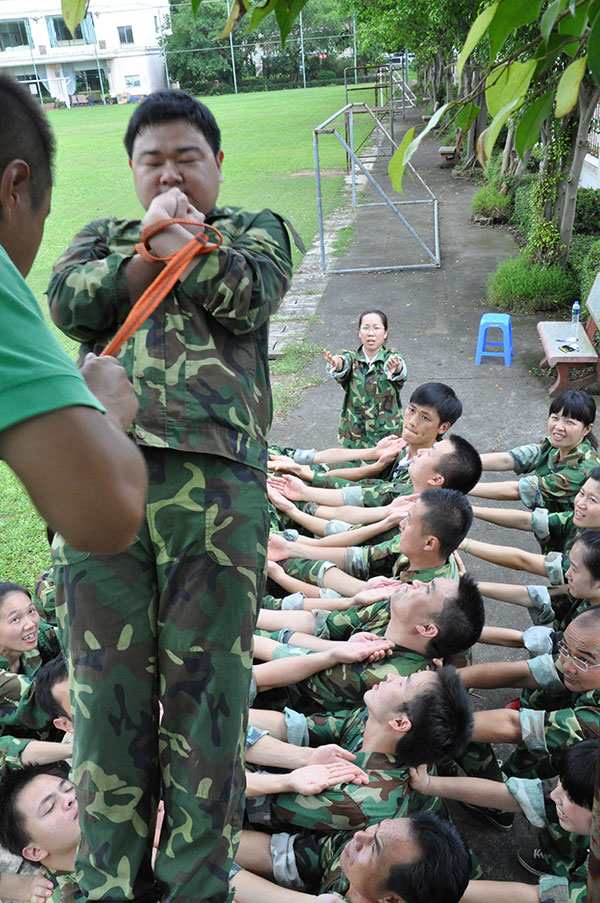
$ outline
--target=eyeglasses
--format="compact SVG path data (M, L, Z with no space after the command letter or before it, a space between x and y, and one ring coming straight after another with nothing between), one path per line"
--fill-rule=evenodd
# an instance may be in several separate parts
M591 665L586 661L570 653L567 646L561 640L557 644L558 653L561 659L565 661L570 658L574 667L579 670L585 673L592 668L600 667L600 663Z

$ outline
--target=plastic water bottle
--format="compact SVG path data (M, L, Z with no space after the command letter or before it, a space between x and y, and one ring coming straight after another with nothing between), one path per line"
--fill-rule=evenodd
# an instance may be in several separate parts
M572 306L570 327L571 333L568 341L572 343L577 343L579 325L580 309L580 302L576 300Z

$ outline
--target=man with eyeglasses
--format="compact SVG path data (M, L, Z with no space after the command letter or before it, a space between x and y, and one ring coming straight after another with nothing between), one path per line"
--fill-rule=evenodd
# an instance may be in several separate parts
M600 608L592 608L576 617L557 640L557 656L547 654L525 661L481 664L458 671L468 688L520 687L543 691L544 707L532 708L542 702L541 694L530 695L526 707L476 712L473 739L493 743L515 743L517 748L502 768L508 776L548 778L558 773L559 756L562 749L581 740L600 736Z

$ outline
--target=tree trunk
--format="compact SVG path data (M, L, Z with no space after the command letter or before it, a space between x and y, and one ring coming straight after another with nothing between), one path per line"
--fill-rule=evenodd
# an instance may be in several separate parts
M482 82L482 70L480 66L471 66L471 75L468 90L470 92L481 82L479 90L473 101L476 104L481 108L479 113L468 131L467 157L464 168L477 166L477 144L480 136L487 124L487 108L485 94L485 82Z
M510 172L511 168L511 161L514 145L514 129L511 124L508 130L506 139L502 158L501 175L504 176Z
M519 158L519 161L515 173L517 177L521 176L526 172L532 148L527 148L522 159Z
M562 260L566 260L571 242L579 181L587 149L587 141L590 125L600 98L600 88L594 84L582 83L580 90L578 104L578 113L579 119L575 139L572 145L572 157L568 176L559 183L556 213L560 234L560 256Z

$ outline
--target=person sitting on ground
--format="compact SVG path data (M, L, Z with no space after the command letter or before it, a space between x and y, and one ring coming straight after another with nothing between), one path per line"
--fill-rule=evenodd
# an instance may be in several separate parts
M429 667L433 659L447 659L470 648L478 640L484 625L484 604L475 582L469 575L464 575L458 583L450 578L437 578L427 584L417 580L398 586L390 599L358 610L331 614L327 612L259 612L258 627L273 630L282 629L279 636L285 643L317 650L341 641L354 639L360 642L366 636L378 636L393 644L388 653L354 664L339 664L317 672L287 688L287 700L290 705L303 712L326 711L333 712L359 705L366 691L390 675L404 676Z
M456 670L448 666L437 671L423 671L404 677L390 676L364 693L364 707L350 711L308 716L288 709L285 713L250 709L250 723L282 740L310 742L312 746L324 743L338 743L356 755L355 763L369 775L369 784L348 784L310 798L287 793L270 797L259 806L247 805L247 813L251 821L276 828L291 824L304 830L330 832L368 826L384 817L399 817L422 807L422 800L408 792L408 766L420 763L420 756L431 765L461 755L469 739L473 721L472 709L468 694ZM440 808L437 802L424 808Z
M4 581L0 586L0 734L5 732L20 736L33 736L46 741L50 736L46 714L35 704L33 679L43 663L57 655L61 648L53 627L42 621L27 589L22 585Z
M596 440L592 432L596 411L594 399L585 391L569 389L556 396L549 405L548 436L540 443L523 446L507 452L483 454L482 461L484 470L503 471L513 470L518 474L527 474L516 481L480 483L471 491L470 495L491 499L515 500L520 498L528 508L546 507L550 512L569 510L573 499L593 469L600 464Z
M443 489L428 489L414 502L402 522L394 540L372 546L343 548L340 543L340 535L310 542L304 539L289 541L278 535L272 535L269 540L268 559L283 561L285 570L307 582L333 589L339 593L348 596L368 588L367 581L371 576L390 576L408 582L415 578L428 582L437 576L458 579L458 567L452 554L467 534L471 526L472 516L469 502L463 494L455 490Z
M469 880L469 853L460 835L446 820L430 812L418 812L408 818L387 819L362 831L324 836L305 834L279 834L271 836L255 831L243 831L237 859L247 867L231 876L230 882L237 903L332 903L341 899L354 903L453 903L459 903ZM272 876L276 884L265 879L262 875Z
M363 505L322 505L313 501L308 510L299 509L294 503L308 497L321 496L326 497L341 490L313 490L297 478L288 475L283 477L271 476L268 481L269 500L290 520L294 520L304 530L319 536L350 529L352 525L364 525L380 523L382 532L387 529L386 518L391 517L391 523L398 523L393 518L394 513L403 506L406 497L401 496L386 505L367 507ZM407 469L412 493L418 494L430 488L454 489L466 493L481 477L481 461L476 449L462 437L454 434L427 449L420 449L410 461Z
M595 467L574 497L572 511L549 512L547 508L534 508L531 512L512 509L473 506L473 516L485 521L507 527L533 532L544 553L551 551L559 551L567 555L574 542L584 529L600 529L600 508L595 508L600 502L600 467Z
M327 371L344 390L345 394L339 422L338 439L342 447L358 448L371 446L386 435L400 431L403 419L400 393L407 377L407 367L403 358L395 349L384 346L389 332L386 313L377 309L363 311L359 316L358 337L361 344L356 352L346 351L333 355L324 349Z
M467 777L444 777L429 775L425 766L410 770L410 784L412 789L422 794L457 800L469 805L490 806L512 812L522 812L533 827L538 829L538 846L532 850L520 849L516 857L525 870L540 877L547 876L537 887L516 882L472 881L462 903L503 903L509 899L515 903L540 903L548 898L547 894L550 889L557 894L567 892L567 900L584 899L580 895L585 892L588 872L589 837L591 830L595 772L598 755L598 739L589 739L560 751L558 778L544 780L511 778L504 784Z
M552 708L526 707L479 711L475 715L473 739L489 743L511 743L517 746L510 759L502 764L505 774L521 777L549 777L557 772L559 751L564 747L600 734L600 608L591 608L575 618L567 627L558 644L558 656L555 666L551 655L542 655L528 661L484 663L465 668L459 672L467 687L485 688L506 687L519 687L545 690L544 700L552 702Z
M343 490L335 494L315 499L325 505L352 505L379 506L387 504L399 495L409 494L412 490L407 470L410 460L422 449L431 448L462 415L462 405L452 388L444 384L432 382L423 384L415 389L405 411L401 440L406 444L388 465L385 458L363 468L350 468L345 472L337 470L333 474L313 472L310 467L301 470L296 463L272 458L269 467L271 471L286 470L317 487ZM355 482L376 478L367 485L355 486ZM329 457L334 460L335 449L330 451Z
M569 566L565 575L567 585L551 587L537 585L519 586L521 585L480 582L479 587L482 594L491 598L526 607L535 625L548 625L544 651L550 651L552 647L552 633L561 633L576 616L590 608L600 606L600 530L586 529L576 541L569 553ZM541 643L539 631L535 642Z

